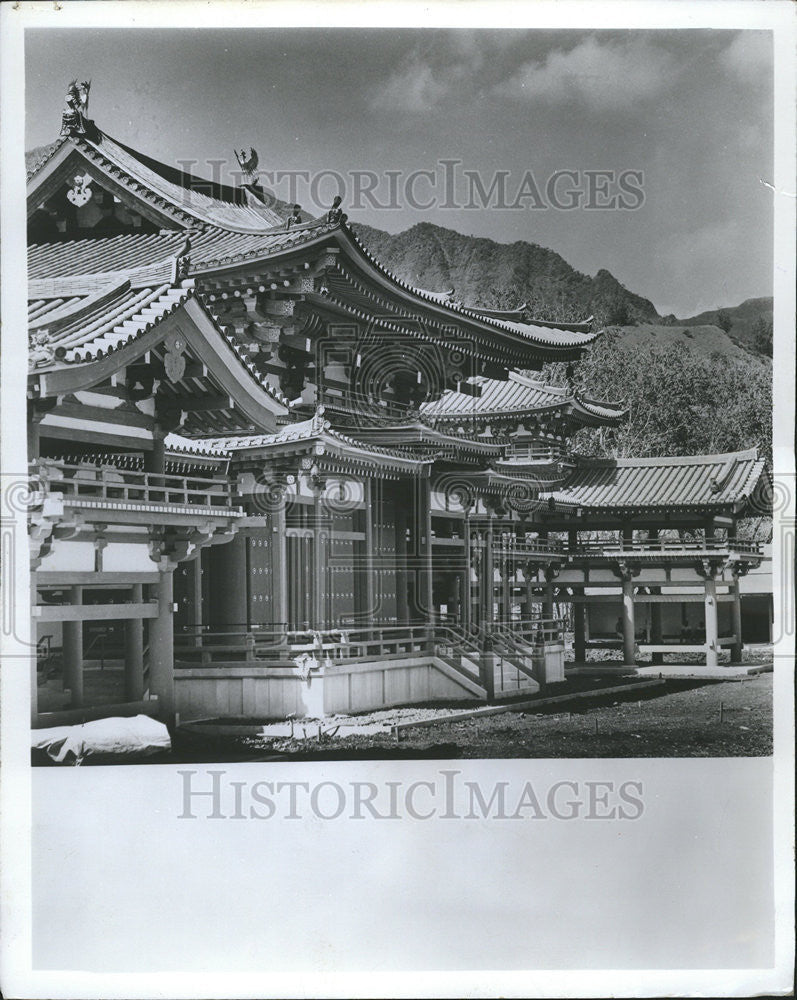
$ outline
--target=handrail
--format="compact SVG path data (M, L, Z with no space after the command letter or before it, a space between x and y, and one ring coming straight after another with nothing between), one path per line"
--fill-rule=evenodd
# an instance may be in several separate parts
M209 476L179 476L125 469L116 466L91 463L69 463L43 458L30 463L31 473L37 484L36 488L45 492L60 492L66 497L96 498L127 503L157 503L183 506L232 507L232 486L226 479Z
M693 541L670 540L661 538L638 541L610 541L579 543L568 547L566 551L569 556L586 555L614 555L630 553L643 554L661 552L717 552L733 551L758 555L762 554L762 543L734 538L720 539L709 539Z
M564 543L557 540L541 539L519 540L513 535L504 535L494 536L493 547L494 551L502 555L533 555L537 554L550 555L560 555L564 553L565 549Z

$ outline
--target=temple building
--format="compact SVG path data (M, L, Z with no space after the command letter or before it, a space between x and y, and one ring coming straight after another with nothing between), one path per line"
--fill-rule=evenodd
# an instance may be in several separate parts
M32 488L30 535L33 616L38 652L32 678L34 726L137 711L175 719L311 716L438 700L492 700L531 693L566 679L565 661L583 665L590 645L615 649L629 671L641 656L700 652L711 669L725 649L735 661L743 648L739 578L762 563L761 547L736 538L736 523L765 502L769 477L756 451L689 457L586 459L573 452L570 439L580 428L618 425L629 416L621 403L587 398L577 388L577 364L600 334L591 323L535 322L524 307L503 313L411 287L387 270L359 241L337 203L318 220L274 204L256 181L256 153L239 154L243 183L230 187L185 173L112 139L88 118L88 91L71 90L60 139L41 153L28 174L29 318L28 433ZM567 386L547 385L541 374L549 361L567 364Z

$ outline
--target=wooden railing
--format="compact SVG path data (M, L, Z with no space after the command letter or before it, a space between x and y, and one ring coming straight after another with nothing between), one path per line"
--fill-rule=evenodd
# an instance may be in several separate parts
M536 618L508 625L499 623L492 627L489 634L476 630L470 634L456 626L444 624L423 624L310 630L297 630L279 626L248 627L232 625L224 628L211 628L204 626L183 626L174 635L175 668L210 667L241 665L294 668L303 656L325 666L435 654L449 656L453 653L472 658L476 664L485 639L503 643L512 654L527 655L530 648L562 637L563 624L560 620Z
M415 625L381 627L377 626L315 630L296 630L281 626L245 627L232 625L227 627L211 629L203 626L185 626L175 633L175 667L212 666L222 663L245 663L262 666L295 667L297 658L305 654L325 664L391 658L431 652L435 641L435 626Z
M566 552L571 559L586 556L604 556L613 557L629 555L654 556L660 553L665 555L715 553L731 552L744 555L759 556L763 554L762 543L732 538L724 539L712 539L685 541L678 540L650 539L639 541L622 541L616 540L581 543L567 547Z
M532 616L527 618L508 621L497 621L494 625L495 632L498 636L514 643L519 643L525 646L537 646L562 639L564 633L565 623L562 619L539 616Z
M493 550L496 555L502 558L547 557L562 558L564 553L564 543L555 540L543 539L521 540L514 535L494 535Z
M47 459L40 459L30 464L33 491L56 492L67 498L101 499L108 502L228 508L232 508L232 491L228 480L206 477L164 475L118 468L114 466L85 463L76 464Z

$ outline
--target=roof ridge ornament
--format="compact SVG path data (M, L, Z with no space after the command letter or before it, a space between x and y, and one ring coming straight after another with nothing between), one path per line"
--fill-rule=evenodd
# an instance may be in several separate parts
M347 216L340 207L342 200L342 196L338 195L333 199L333 204L327 213L326 220L328 224L339 224L343 223L347 220Z
M243 183L246 185L256 185L259 174L257 170L259 162L258 152L251 146L247 153L246 149L234 150L235 155L241 169L243 177Z
M73 79L68 86L65 101L65 105L62 115L60 136L95 138L97 131L94 122L88 118L88 111L91 80L84 81L79 84Z

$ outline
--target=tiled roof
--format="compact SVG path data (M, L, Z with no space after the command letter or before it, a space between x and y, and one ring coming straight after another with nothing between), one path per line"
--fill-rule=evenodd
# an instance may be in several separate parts
M162 198L180 211L205 223L240 232L258 232L283 224L282 216L266 205L261 203L243 189L230 189L181 174L178 170L137 153L101 132L97 142L92 142L84 138L77 143L80 148L100 156L107 164L126 175L115 177L131 188L132 193L145 194L147 189ZM246 203L238 203L225 197L211 196L196 189L201 186L232 197L241 198Z
M206 441L187 438L170 432L164 439L166 454L185 455L197 455L224 458L229 457L230 452L222 448L216 447Z
M733 506L748 499L766 472L764 460L758 457L756 448L742 452L703 456L613 459L580 459L571 479L559 490L550 494L554 500L593 509L633 509L668 507L714 508Z
M145 267L186 254L191 259L191 271L253 258L298 245L327 231L325 226L274 231L267 233L237 233L224 230L215 225L189 230L164 230L155 234L131 234L30 245L28 252L28 275L30 280L104 272L125 272L131 269Z
M286 407L288 402L284 395L270 384L254 365L244 347L220 329L218 320L195 294L193 289L164 284L155 288L132 289L126 281L107 291L65 302L60 299L57 307L41 299L31 303L32 311L42 324L32 330L32 343L29 352L29 367L37 372L63 366L94 361L130 343L151 329L191 298L197 302L251 377L273 398ZM46 316L52 316L52 326L44 322Z
M28 276L31 280L90 273L122 271L159 262L176 254L185 246L186 234L182 231L163 231L156 234L126 234L102 238L86 239L31 245L28 250Z
M75 318L75 310L82 304L80 300L49 310L38 301L34 303L37 319L42 322L49 317L53 325L41 327L41 338L62 363L77 363L94 360L130 342L176 309L188 296L188 292L162 285L155 288L133 289L123 282L108 298L102 296L93 308L90 301L88 309L81 309ZM37 368L45 366L39 362L33 366ZM31 354L31 360L35 358L35 347ZM95 299L88 295L83 301Z
M430 292L415 288L401 279L381 263L367 248L350 228L344 224L342 228L359 250L371 263L375 268L406 291L426 301L442 307L456 315L468 317L492 327L517 334L541 346L556 349L583 348L589 345L600 335L600 331L588 332L572 328L579 325L565 324L561 327L529 323L508 322L486 315L477 308L465 306L449 299L446 293Z
M196 250L191 251L191 272L210 269L225 265L242 263L298 246L315 239L339 227L339 223L314 222L294 227L286 231L283 227L257 236L225 233L223 238L217 235L215 239L209 239L206 244L197 243Z
M476 376L468 379L468 383L481 388L481 394L477 396L454 390L446 390L438 401L421 404L421 412L425 417L448 421L473 417L481 418L492 414L521 413L544 409L565 408L582 409L591 415L609 420L620 419L626 412L618 406L610 404L598 404L579 397L566 388L547 385L529 378L517 372L510 372L507 380L490 379L483 376Z
M202 443L212 447L235 453L243 451L265 449L286 444L311 445L315 442L330 446L335 450L369 456L379 459L390 459L408 468L431 464L432 459L419 459L404 451L372 445L343 434L330 427L332 426L317 413L313 418L283 426L277 432L268 434L242 435L219 438L203 439Z
M420 301L441 308L460 320L469 319L487 327L515 334L543 349L549 349L553 356L561 355L563 351L572 353L588 346L599 336L600 332L584 332L577 324L557 326L546 324L509 323L484 314L477 309L464 306L449 299L445 293L430 292L418 289L399 278L372 255L345 222L328 223L316 221L287 232L276 230L267 234L263 242L243 251L228 250L225 254L202 260L196 255L192 256L192 272L225 265L232 265L256 260L333 232L341 234L358 255L401 290Z
M63 144L66 140L62 137L55 141L50 143L25 152L25 159L27 178L31 178L55 153Z

